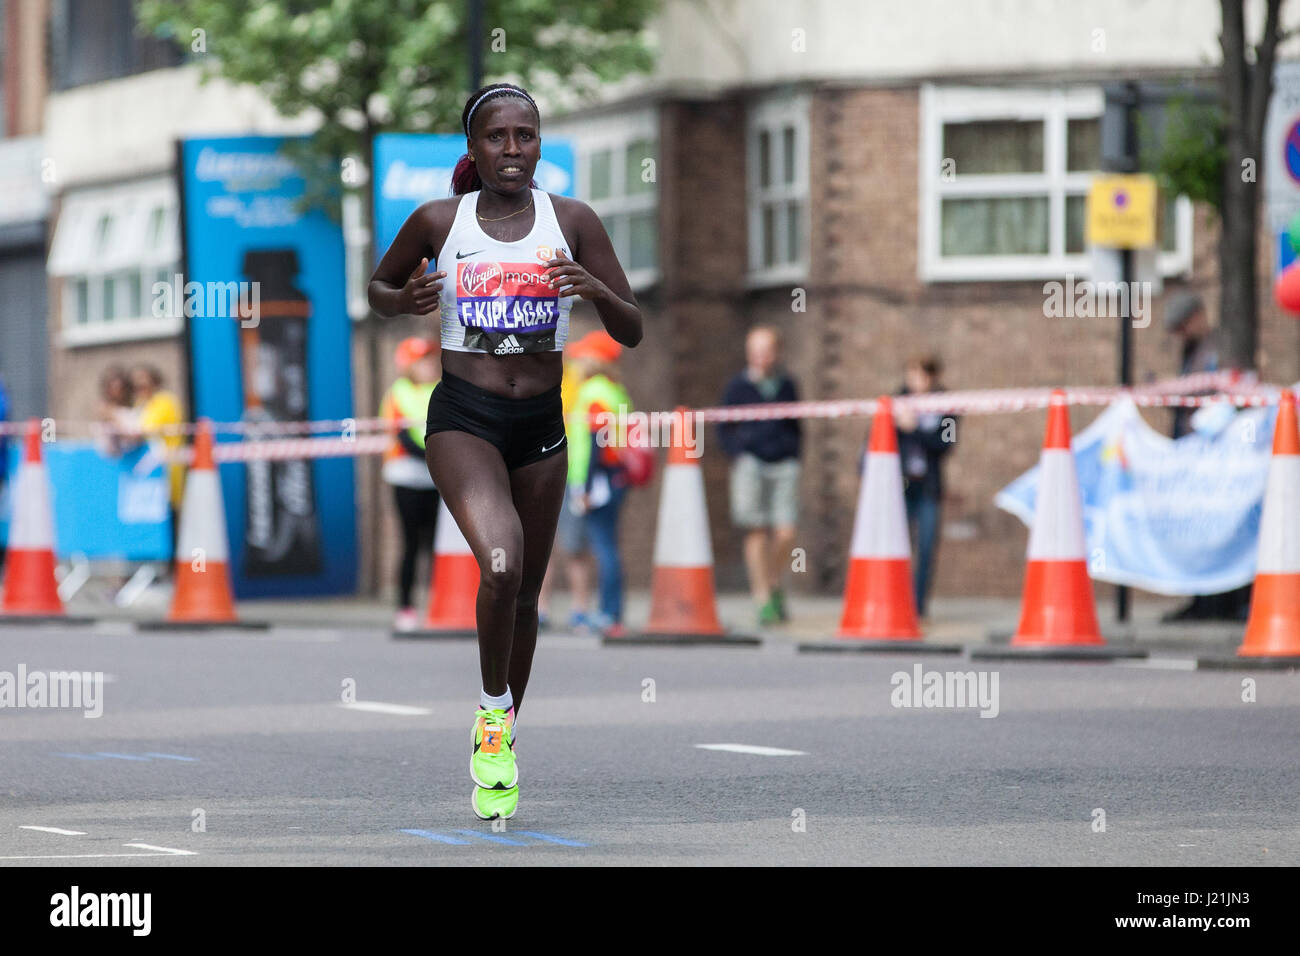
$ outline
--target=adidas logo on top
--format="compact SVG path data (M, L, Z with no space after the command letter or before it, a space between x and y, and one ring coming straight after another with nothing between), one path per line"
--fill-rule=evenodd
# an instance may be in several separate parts
M507 335L498 345L494 350L494 354L499 355L524 353L524 349L513 335Z

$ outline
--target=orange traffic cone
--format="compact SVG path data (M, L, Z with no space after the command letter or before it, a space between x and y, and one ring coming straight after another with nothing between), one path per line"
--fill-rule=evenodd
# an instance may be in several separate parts
M860 487L839 637L859 639L922 640L913 596L909 541L901 469L890 397L880 396L873 420L863 480Z
M34 618L63 618L65 613L55 578L54 531L48 479L42 458L39 420L31 419L27 426L24 461L19 468L13 491L13 504L7 554L5 586L0 611L5 616L30 621Z
M477 637L476 603L480 579L478 564L467 541L447 507L444 500L440 498L431 575L429 604L423 628L412 631L392 630L393 637L411 638L416 637Z
M837 642L800 644L799 651L907 651L927 653L959 653L961 646L926 643L917 619L910 563L910 545L902 476L891 398L883 395L877 400L857 503L840 628Z
M713 557L703 475L698 454L691 455L684 431L691 414L684 406L675 410L673 436L663 474L656 530L649 619L643 631L633 636L603 639L605 644L654 643L693 643L758 644L758 638L727 634L717 615Z
M1291 664L1300 664L1300 431L1297 427L1296 398L1290 390L1284 390L1280 399L1274 434L1272 457L1261 517L1257 567L1250 612L1243 642L1238 651L1238 657L1250 658L1288 659Z
M213 439L210 421L200 420L195 440L193 461L186 477L175 554L175 585L170 611L165 621L142 622L137 626L149 630L202 629L213 627L266 627L265 623L239 622L235 609L229 570L229 555L224 507L220 478L213 461Z
M976 648L971 657L1039 657L1060 659L1108 657L1146 657L1146 651L1111 648L1103 639L1098 624L1091 581L1086 564L1086 548L1081 496L1071 445L1069 413L1064 390L1057 389L1051 393L1044 444L1041 454L1035 512L1027 549L1027 566L1020 622L1008 648Z

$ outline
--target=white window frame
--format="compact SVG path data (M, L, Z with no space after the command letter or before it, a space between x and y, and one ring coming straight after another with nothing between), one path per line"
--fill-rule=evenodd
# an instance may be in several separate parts
M746 202L748 245L746 286L754 287L807 280L811 239L810 190L810 120L811 94L801 93L770 96L749 104L746 117ZM767 201L796 201L800 203L799 234L803 242L795 261L768 267L762 265L762 203ZM775 184L764 190L758 186L760 169L758 141L761 132L768 131L772 144L774 169L782 163L781 134L786 127L795 130L794 171L793 182L787 185L778 174Z
M1064 88L943 86L926 83L920 89L920 132L918 254L918 278L924 282L1058 279L1068 274L1088 275L1093 260L1087 247L1082 253L1066 254L1065 207L1067 195L1086 193L1094 172L1066 172L1067 120L1101 118L1105 97L1100 87L1087 86ZM1047 193L1049 252L1044 255L943 256L941 217L943 199L1012 197ZM943 125L986 120L1043 120L1044 174L963 174L956 168L953 181L943 181ZM1156 267L1161 276L1190 275L1192 267L1193 205L1184 195L1175 201L1175 250L1156 254Z
M183 331L182 316L155 317L152 313L154 274L160 268L173 275L179 271L179 206L172 177L159 178L102 188L71 191L65 195L48 262L48 273L58 281L61 316L59 341L65 348L176 336ZM104 279L123 273L135 274L140 284L141 314L103 319ZM98 222L106 214L114 216L116 233L107 256L99 256L93 247ZM146 234L152 213L160 204L164 210L163 237L160 247L146 248ZM77 323L77 299L74 286L79 279L87 281L87 323ZM118 301L125 306L125 292Z
M563 119L543 125L543 149L547 134L568 140L573 144L577 197L588 204L605 223L612 216L650 212L654 215L656 267L632 269L619 248L621 261L630 286L634 291L642 291L659 281L661 274L658 176L661 169L661 142L657 108L647 107L608 116L582 117L571 123ZM626 192L624 157L627 146L639 140L648 140L654 144L656 177L651 189L643 193L629 196ZM593 154L604 150L611 151L611 196L597 201L590 198L590 165ZM619 238L611 235L617 250Z

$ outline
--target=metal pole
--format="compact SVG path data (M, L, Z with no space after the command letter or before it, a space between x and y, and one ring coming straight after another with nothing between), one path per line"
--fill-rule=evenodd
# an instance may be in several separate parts
M1124 84L1124 161L1131 171L1137 171L1139 163L1136 121L1141 94L1138 85L1132 81ZM1133 385L1132 370L1132 327L1131 304L1126 297L1122 297L1125 305L1120 318L1118 383L1125 387ZM1134 254L1132 249L1121 249L1121 280L1126 288L1131 290L1134 279ZM1125 623L1129 618L1130 591L1127 586L1121 585L1116 588L1116 620Z

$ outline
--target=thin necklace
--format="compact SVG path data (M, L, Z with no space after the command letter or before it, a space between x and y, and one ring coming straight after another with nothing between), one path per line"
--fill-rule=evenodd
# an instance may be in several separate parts
M484 217L477 213L479 220L488 222L499 221L518 215L531 207L533 203L531 196L529 203L520 209L506 216L494 218L490 218Z

